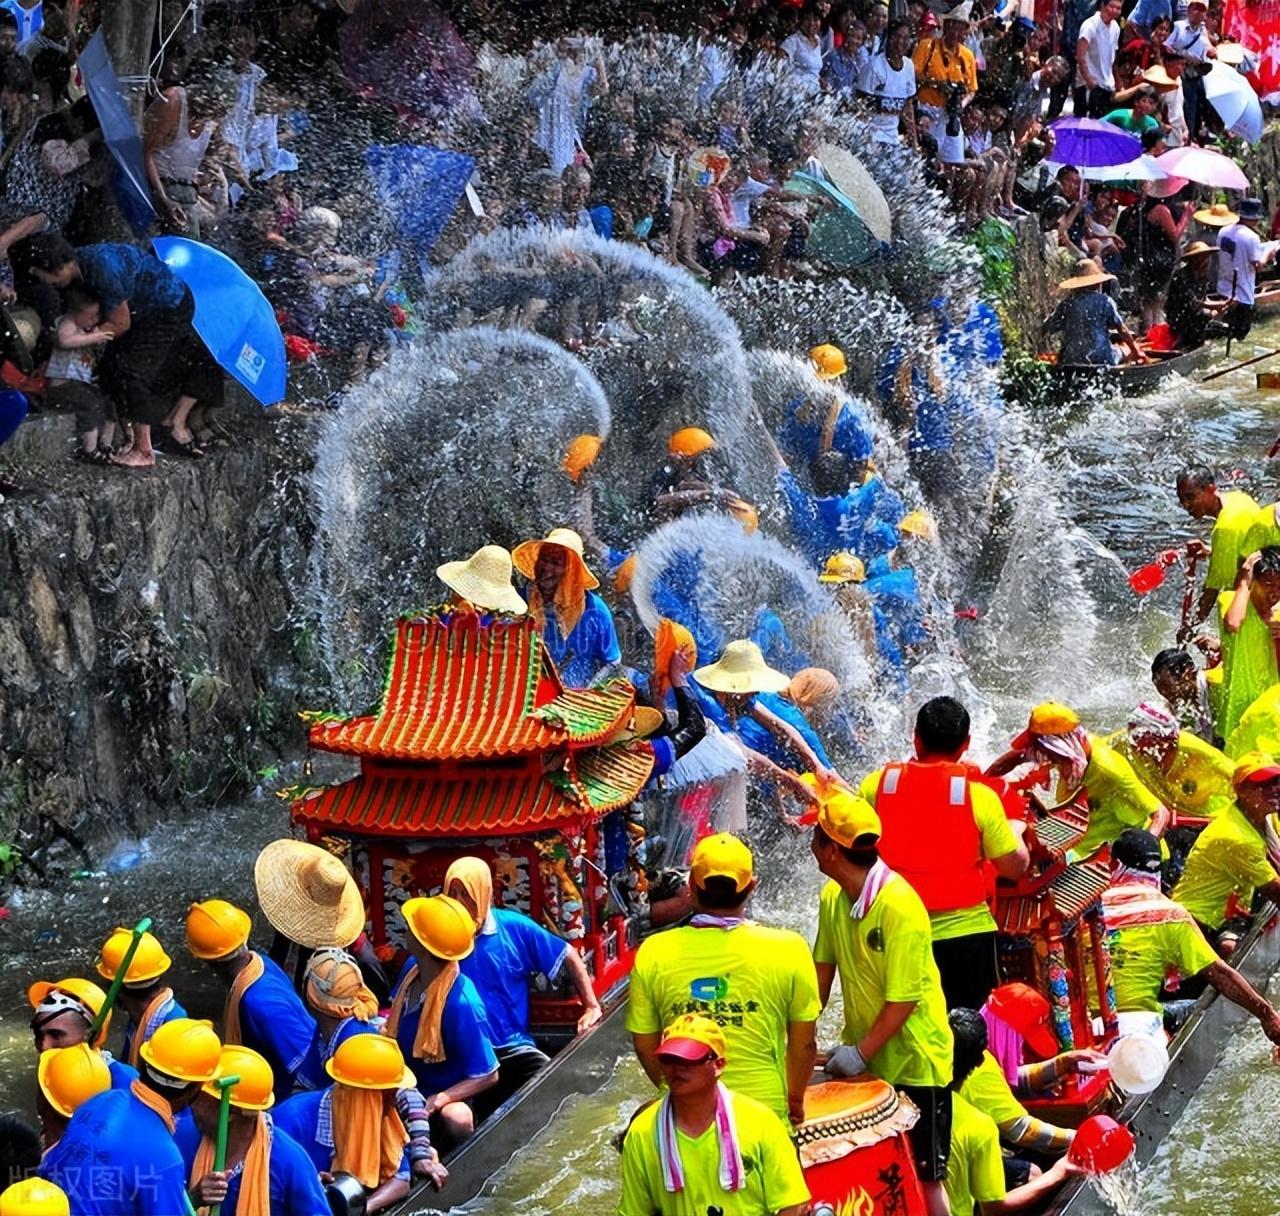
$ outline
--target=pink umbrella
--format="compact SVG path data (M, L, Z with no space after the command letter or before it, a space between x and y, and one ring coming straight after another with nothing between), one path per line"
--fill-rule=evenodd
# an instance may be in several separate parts
M1179 147L1168 151L1156 158L1156 163L1170 175L1215 188L1248 191L1250 187L1248 178L1234 161L1222 154L1205 148L1193 147Z

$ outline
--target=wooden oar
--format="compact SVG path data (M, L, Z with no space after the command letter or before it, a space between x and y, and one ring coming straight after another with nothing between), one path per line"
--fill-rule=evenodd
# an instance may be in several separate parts
M1280 353L1280 348L1276 348L1208 375L1202 378L1200 383L1207 383L1223 376L1274 356Z

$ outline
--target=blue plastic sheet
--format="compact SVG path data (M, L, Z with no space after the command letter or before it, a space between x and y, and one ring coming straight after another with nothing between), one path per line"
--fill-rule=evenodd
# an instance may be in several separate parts
M22 393L15 390L0 391L0 446L8 441L27 417L29 410L29 399Z

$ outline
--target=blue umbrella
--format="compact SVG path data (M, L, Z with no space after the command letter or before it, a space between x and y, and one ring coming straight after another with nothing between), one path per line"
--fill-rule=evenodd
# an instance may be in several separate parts
M9 440L27 416L30 403L24 394L15 390L0 391L0 446Z
M144 236L157 216L146 179L142 140L121 90L107 51L103 33L99 30L80 53L77 63L84 86L98 119L104 141L115 163L112 185L121 212L137 236Z
M855 267L871 260L881 251L881 244L859 214L853 202L829 181L799 170L786 183L786 189L830 199L831 204L822 209L812 224L806 248L821 259L841 268Z
M1049 124L1054 136L1052 160L1057 163L1081 168L1126 165L1138 159L1143 151L1140 139L1107 122L1086 118L1063 118Z
M180 237L159 237L151 242L157 255L190 290L195 302L194 328L218 364L266 407L276 403L285 396L287 375L284 342L273 308L256 284L231 258L205 244Z

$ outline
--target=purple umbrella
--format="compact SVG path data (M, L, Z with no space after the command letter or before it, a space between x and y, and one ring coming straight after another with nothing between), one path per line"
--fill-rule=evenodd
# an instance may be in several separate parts
M1050 124L1054 137L1053 161L1082 168L1128 164L1142 155L1141 141L1112 124L1090 118L1062 118Z

